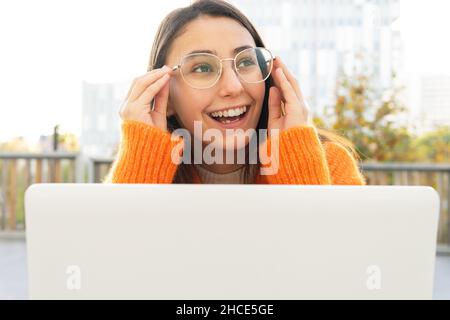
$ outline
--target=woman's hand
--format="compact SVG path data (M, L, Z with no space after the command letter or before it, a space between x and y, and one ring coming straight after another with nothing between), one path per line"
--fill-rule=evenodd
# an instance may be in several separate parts
M297 81L282 62L278 55L274 61L272 76L275 86L270 88L268 104L269 109L268 130L269 134L272 129L278 129L281 131L294 127L304 125L306 126L313 125L312 119L310 115L310 111L305 102ZM284 104L284 111L282 105L282 104Z
M165 66L162 68L153 70L142 76L135 79L134 80L124 101L120 109L119 114L122 120L132 120L144 123L158 128L164 131L167 131L167 120L166 116L169 91L170 68ZM154 110L151 110L151 101L155 98Z

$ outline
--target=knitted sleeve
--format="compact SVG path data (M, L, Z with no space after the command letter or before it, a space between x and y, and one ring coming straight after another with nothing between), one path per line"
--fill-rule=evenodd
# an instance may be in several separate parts
M121 140L118 152L107 176L103 182L106 183L172 183L172 181L178 166L172 159L172 154L173 150L179 150L175 148L181 141L180 139L172 141L170 134L159 129L140 122L127 120L122 122L121 129Z
M328 165L333 185L366 185L366 180L359 168L355 158L351 154L346 148L339 144L335 142L328 142L324 144L324 146Z
M278 156L271 156L272 162L261 167L266 168L272 167L272 170L267 170L266 174L260 177L263 183L276 184L326 185L347 184L361 185L365 184L363 177L360 173L355 160L345 148L336 143L329 142L324 145L321 143L315 127L309 126L299 126L280 132L278 139L268 139L267 144L268 151L272 148L278 148Z

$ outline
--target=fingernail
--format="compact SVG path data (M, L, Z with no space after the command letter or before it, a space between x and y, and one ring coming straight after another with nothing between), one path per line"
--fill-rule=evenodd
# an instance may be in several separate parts
M166 65L164 65L162 69L162 71L166 71L171 69Z

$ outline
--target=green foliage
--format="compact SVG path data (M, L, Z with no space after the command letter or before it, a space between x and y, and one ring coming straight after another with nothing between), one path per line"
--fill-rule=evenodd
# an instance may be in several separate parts
M414 141L414 149L416 154L418 158L423 159L427 159L432 162L441 163L446 163L450 162L450 125L446 126L442 126L438 127L433 131L425 134Z
M363 161L384 162L450 162L449 154L450 146L450 126L442 127L417 138L406 125L399 125L398 117L403 115L407 108L399 100L399 95L404 88L395 88L386 92L378 92L371 87L369 77L363 75L352 78L344 76L337 81L336 100L333 106L326 108L323 117L318 116L314 117L314 123L321 128L329 129L347 138L354 143L355 147Z

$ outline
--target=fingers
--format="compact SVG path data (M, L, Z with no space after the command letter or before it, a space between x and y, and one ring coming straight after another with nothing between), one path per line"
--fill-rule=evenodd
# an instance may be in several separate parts
M306 105L303 95L297 81L290 71L286 67L281 60L279 56L274 61L274 66L275 70L273 78L276 86L278 86L281 90L282 98L287 104L285 112L300 111L298 110L286 110L299 103L301 107L300 110L303 114L308 114L309 110ZM296 99L293 98L291 93L292 91L295 93Z
M276 70L277 68L281 68L283 71L286 77L291 84L299 99L301 100L303 99L303 95L296 79L281 60L280 57L276 57L273 68Z
M293 87L285 75L282 69L278 67L275 71L276 77L278 81L278 84L281 89L281 93L285 100L286 104L290 104L294 105L298 104L299 99Z
M125 98L124 100L126 101L128 100L133 89L136 82L136 79L134 79Z
M143 93L147 90L149 86L162 78L167 74L170 73L171 69L167 67L162 68L153 70L142 76L137 78L133 82L132 89L129 97L129 101L132 102L140 98Z
M137 78L135 78L130 86L130 87L127 94L126 95L125 99L123 101L119 110L119 116L122 117L122 113L125 105L126 106L127 105L130 95L133 89L136 82Z
M279 119L280 118L282 114L281 107L281 94L278 88L274 87L271 87L269 93L268 106L269 112L268 119L269 123L273 120Z
M144 91L136 101L140 104L150 104L150 103L154 98L169 81L170 77L170 75L169 74L165 74L146 88ZM155 103L155 107L156 109L156 105Z
M170 83L168 80L163 86L159 93L155 96L155 101L153 113L156 116L160 116L164 118L165 119L166 118L167 110L167 106L169 94Z

